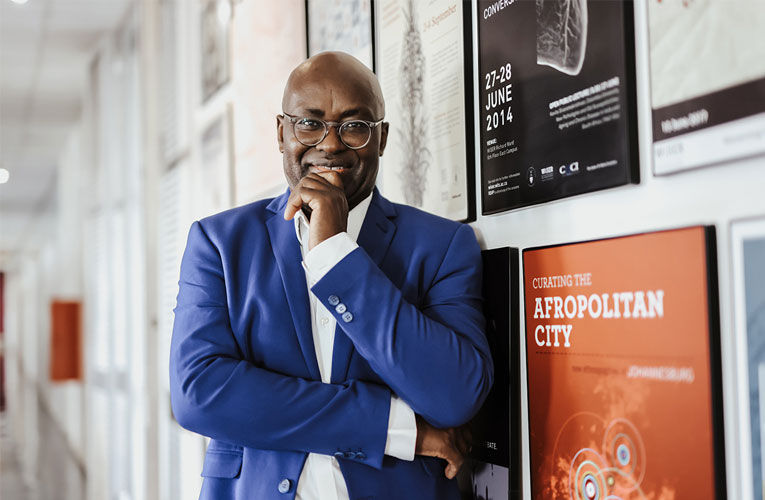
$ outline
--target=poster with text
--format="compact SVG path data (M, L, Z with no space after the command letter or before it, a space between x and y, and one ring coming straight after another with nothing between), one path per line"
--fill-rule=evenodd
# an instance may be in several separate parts
M373 11L372 0L306 0L307 43L309 57L324 51L342 51L352 55L374 70L373 24Z
M489 214L638 181L639 173L636 126L632 2L592 0L478 0L477 4L480 108L479 113L482 213Z
M478 500L518 498L520 494L520 348L519 313L519 258L518 249L504 247L482 251L484 312L486 320L486 333L494 366L494 383L481 409L469 424L473 439L470 460L466 462L467 488L460 482L464 500Z
M725 490L718 309L714 228L694 227L523 251L531 487L532 499L569 498L588 500L616 498L623 500L721 499Z
M742 376L738 383L740 455L743 459L739 468L741 472L741 499L746 500L763 499L765 472L763 457L765 450L765 358L765 219L735 222L732 226L733 270L735 297L735 332L738 369Z
M660 175L751 156L765 154L765 7L765 2L754 0L694 0L674 1L648 0L648 8L654 172Z
M386 120L391 126L378 180L383 194L393 201L408 204L454 220L471 220L475 218L473 159L472 96L472 58L469 4L456 0L377 0L376 5L376 65L386 104Z

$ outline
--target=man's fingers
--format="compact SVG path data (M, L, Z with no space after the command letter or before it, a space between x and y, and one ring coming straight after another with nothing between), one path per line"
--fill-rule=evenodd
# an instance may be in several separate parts
M447 458L448 464L445 469L445 476L449 479L453 479L457 474L462 466L464 462L464 458L459 452L452 454L452 458Z
M471 441L468 437L468 432L466 432L465 428L459 428L455 430L455 434L456 442L460 452L464 455L467 455L471 450Z
M343 188L342 180L339 174L335 172L323 172L315 174L325 180L334 186L341 189Z
M285 220L291 220L295 215L303 206L303 201L301 195L300 197L299 189L295 189L290 195L288 199L287 204L285 208L284 215Z
M342 189L342 182L338 174L332 172L328 172L321 175L316 173L310 173L299 182L292 191L288 199L284 214L285 221L293 218L298 211L305 205L311 205L315 200L316 196L322 195L338 188ZM344 195L341 190L342 196Z
M445 474L448 479L452 479L456 476L464 461L464 457L456 441L457 433L454 429L448 429L446 432L447 436L444 443L444 458L447 460L448 464L445 470Z

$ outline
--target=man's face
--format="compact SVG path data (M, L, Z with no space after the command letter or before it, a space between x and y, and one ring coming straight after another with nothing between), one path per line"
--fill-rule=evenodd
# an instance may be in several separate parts
M330 167L341 177L349 208L353 208L373 191L379 166L379 158L384 150L387 137L388 123L383 123L374 127L367 145L360 149L350 149L340 140L337 127L330 127L327 135L322 142L314 146L305 146L296 139L290 119L281 115L276 118L279 147L283 154L283 165L286 178L291 188L295 187L304 176L311 172L320 173ZM328 122L342 122L354 119L376 121L382 118L371 89L364 82L333 75L318 78L314 74L312 78L300 78L291 83L291 88L284 102L284 112L295 117L318 118Z

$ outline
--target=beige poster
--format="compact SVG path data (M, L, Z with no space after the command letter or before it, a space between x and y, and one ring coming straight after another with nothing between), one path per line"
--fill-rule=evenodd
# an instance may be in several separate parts
M380 172L382 194L393 201L405 203L448 218L463 220L469 217L469 202L467 172L465 80L463 25L464 2L452 0L381 0L376 2L377 50L377 70L386 101L386 121L390 123L389 137Z
M235 179L234 203L238 205L279 193L286 188L282 167L282 157L278 149L276 134L276 116L281 113L282 92L288 76L292 69L304 59L306 50L304 4L302 0L284 0L277 2L255 2L249 1L236 3L232 31L233 63L232 77L234 137Z

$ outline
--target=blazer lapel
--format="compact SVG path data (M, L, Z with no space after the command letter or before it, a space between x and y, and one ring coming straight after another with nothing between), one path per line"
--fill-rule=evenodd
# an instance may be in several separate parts
M383 198L375 187L374 194L366 215L357 243L370 257L380 268L395 233L396 226L390 219L394 218L396 213L393 205L387 200ZM331 382L338 383L346 380L351 359L354 349L351 341L338 324L335 333L333 352Z
M293 220L285 221L283 217L283 209L287 199L288 193L273 200L268 208L276 213L265 223L271 240L271 244L279 269L298 339L304 359L312 378L316 380L321 380L314 344L310 316L310 307L305 272L301 264L302 258L299 244L296 234Z

